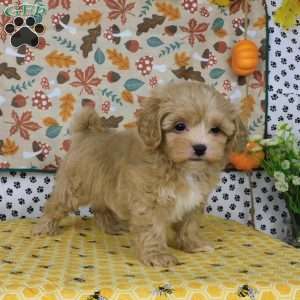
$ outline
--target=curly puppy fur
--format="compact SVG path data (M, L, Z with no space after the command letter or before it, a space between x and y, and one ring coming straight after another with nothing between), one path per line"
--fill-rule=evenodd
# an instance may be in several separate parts
M72 135L72 146L61 165L56 176L56 185L51 197L45 207L44 214L35 230L36 234L48 233L53 235L57 231L59 221L69 213L85 205L90 205L94 212L96 222L107 234L118 234L128 229L132 234L137 256L145 265L166 266L177 264L177 259L168 252L168 245L189 252L194 252L211 249L208 243L203 241L199 235L199 228L196 210L204 205L208 196L218 181L220 172L227 163L227 155L239 138L239 127L240 121L235 107L219 93L205 84L193 82L180 82L157 89L142 104L142 110L139 115L136 129L120 131L104 128L98 115L93 109L84 109L75 120ZM170 227L174 233L171 239L167 239L167 231Z

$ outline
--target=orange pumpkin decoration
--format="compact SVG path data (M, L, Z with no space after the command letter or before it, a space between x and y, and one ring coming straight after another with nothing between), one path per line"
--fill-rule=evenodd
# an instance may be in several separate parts
M245 76L250 74L254 72L255 71L258 64L259 58L259 52L257 47L255 43L249 40L242 40L238 42L237 42L232 49L231 67L235 74L239 75L240 76Z
M229 159L230 162L237 170L246 171L248 172L259 167L264 159L265 155L263 151L261 150L256 151L254 150L258 147L257 143L253 142L249 142L246 147L246 151L239 153L234 152L230 154Z

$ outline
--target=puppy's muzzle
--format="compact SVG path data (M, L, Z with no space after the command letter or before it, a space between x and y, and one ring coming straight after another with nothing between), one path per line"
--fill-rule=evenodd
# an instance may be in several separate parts
M194 152L196 155L200 157L200 156L204 155L207 149L206 145L201 144L197 144L192 146L194 150Z

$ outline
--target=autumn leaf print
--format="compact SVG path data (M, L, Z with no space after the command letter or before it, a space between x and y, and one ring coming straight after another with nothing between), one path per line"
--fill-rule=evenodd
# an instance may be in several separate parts
M82 87L80 94L84 91L88 94L90 95L94 95L93 88L91 87L95 87L97 86L101 83L101 79L97 77L93 78L95 74L95 69L93 65L87 67L85 71L78 69L75 70L75 75L78 79L80 81L75 81L69 84L74 87Z
M184 38L188 38L189 44L193 47L195 43L195 40L198 40L200 42L205 42L206 40L204 35L203 34L207 29L209 24L205 23L200 23L198 24L196 20L194 18L190 20L187 27L183 26L180 26L180 28L183 32L188 33L188 34L189 35Z
M242 99L240 105L240 117L244 124L247 124L255 107L255 98L254 100L253 96L249 95Z
M4 42L5 42L7 35L6 30L5 32L4 27L11 19L11 18L2 14L0 17L0 39Z
M175 62L178 67L184 67L190 64L189 63L189 62L191 58L190 57L186 52L182 52L180 53L176 53L175 56Z
M107 49L107 54L109 59L111 60L112 64L113 64L117 66L119 70L128 70L129 68L129 59L127 56L121 55L123 54L118 52L114 49Z
M73 111L74 111L75 97L71 94L68 93L60 98L61 103L60 106L60 110L59 114L64 122L68 120L71 116Z
M232 0L230 3L230 15L235 14L240 10L241 10L245 13L247 9L247 4L248 6L248 11L250 11L251 7L248 0Z
M17 69L14 67L9 67L7 63L5 62L0 64L0 76L4 75L5 77L9 79L13 78L20 81L21 77L17 72Z
M179 8L175 7L170 3L163 2L159 2L155 4L158 11L168 18L169 20L173 21L178 19L181 17Z
M93 50L93 45L96 43L97 39L101 34L101 25L98 25L98 26L94 28L88 29L88 34L83 37L82 38L83 43L82 44L80 47L81 51L82 49L83 57L86 58L87 58L89 53Z
M54 9L58 7L60 5L65 9L70 9L71 0L49 0L48 3L48 9Z
M54 118L50 117L47 117L42 120L42 121L45 126L48 127L56 125L58 125L58 123Z
M123 26L127 21L127 14L131 14L130 11L134 8L135 4L134 2L127 4L126 5L126 0L104 0L104 1L110 10L111 10L108 16L110 20L116 19L119 17L121 17L121 22Z
M52 67L56 67L54 66L61 68L65 67L69 67L72 65L76 64L76 61L71 57L73 56L66 55L63 53L61 53L56 50L53 51L45 57L46 62Z
M256 81L255 83L250 84L250 87L255 89L258 88L263 88L265 84L264 80L264 76L261 71L257 70L253 73L253 76Z
M258 28L260 30L264 29L266 25L266 17L264 16L260 17L254 22L254 27Z
M268 50L265 30L266 20L263 1L247 0L146 0L140 1L130 0L0 0L4 9L13 4L27 3L38 4L43 2L48 9L47 16L37 16L36 23L44 23L45 31L40 35L38 45L34 48L24 44L17 48L13 47L10 42L13 33L9 34L5 30L6 25L13 22L15 18L0 14L0 60L0 155L4 160L0 164L0 168L16 168L23 167L44 170L56 170L60 160L70 147L70 134L69 125L76 111L84 107L91 107L102 113L103 126L122 129L136 127L136 120L141 110L138 106L146 100L151 90L165 82L181 80L204 82L213 86L237 105L243 122L253 134L262 130L264 120L262 111L267 104L263 101L266 83L264 61ZM245 12L248 8L247 3L251 5L251 11L249 15L249 37L258 45L261 62L256 71L247 77L237 76L230 69L229 58L233 41L242 38L245 30Z
M102 15L100 11L94 9L90 11L85 11L78 15L78 16L74 21L74 23L79 25L81 26L85 25L89 25L92 23L94 23L96 25L100 22L101 18Z
M177 78L182 79L182 78L186 80L191 79L197 81L203 82L205 81L200 71L195 71L193 67L187 67L189 68L184 67L180 67L180 68L176 70L172 70L172 72Z
M124 90L121 94L123 100L129 103L133 103L134 98L132 93L130 91L126 90Z
M146 18L148 17L143 18L143 22L138 24L137 27L137 33L136 31L137 36L142 35L140 34L144 33L148 32L151 28L153 29L157 26L163 24L166 18L165 16L161 16L159 15L153 14L151 18Z
M10 135L14 135L15 133L19 131L21 137L27 140L31 137L29 131L36 131L41 128L41 126L35 122L31 121L32 116L32 112L29 111L23 112L21 116L20 116L13 110L11 115L14 121L13 125L10 129Z
M19 147L14 141L9 139L10 138L6 138L3 142L4 143L0 143L0 155L12 155L16 153L18 151Z
M59 6L59 0L49 0L48 3L48 7L49 9L53 9Z

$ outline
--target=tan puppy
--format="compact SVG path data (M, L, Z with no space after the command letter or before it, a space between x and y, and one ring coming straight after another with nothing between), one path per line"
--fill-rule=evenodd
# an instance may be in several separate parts
M239 117L232 104L212 88L204 84L196 82L184 82L168 85L154 91L151 97L144 101L143 109L138 118L137 129L121 131L103 128L100 118L93 109L85 109L76 119L73 127L72 146L61 165L56 177L56 184L52 195L45 207L44 214L34 232L40 234L44 233L53 234L57 231L59 221L70 212L76 210L80 206L91 205L97 223L106 233L117 234L126 229L128 224L133 237L138 257L145 265L168 266L177 263L177 259L168 252L167 229L171 227L175 233L175 239L169 243L184 251L191 252L210 249L209 245L200 239L198 219L195 215L196 208L204 205L208 196L218 181L220 172L227 163L227 155L239 133Z

